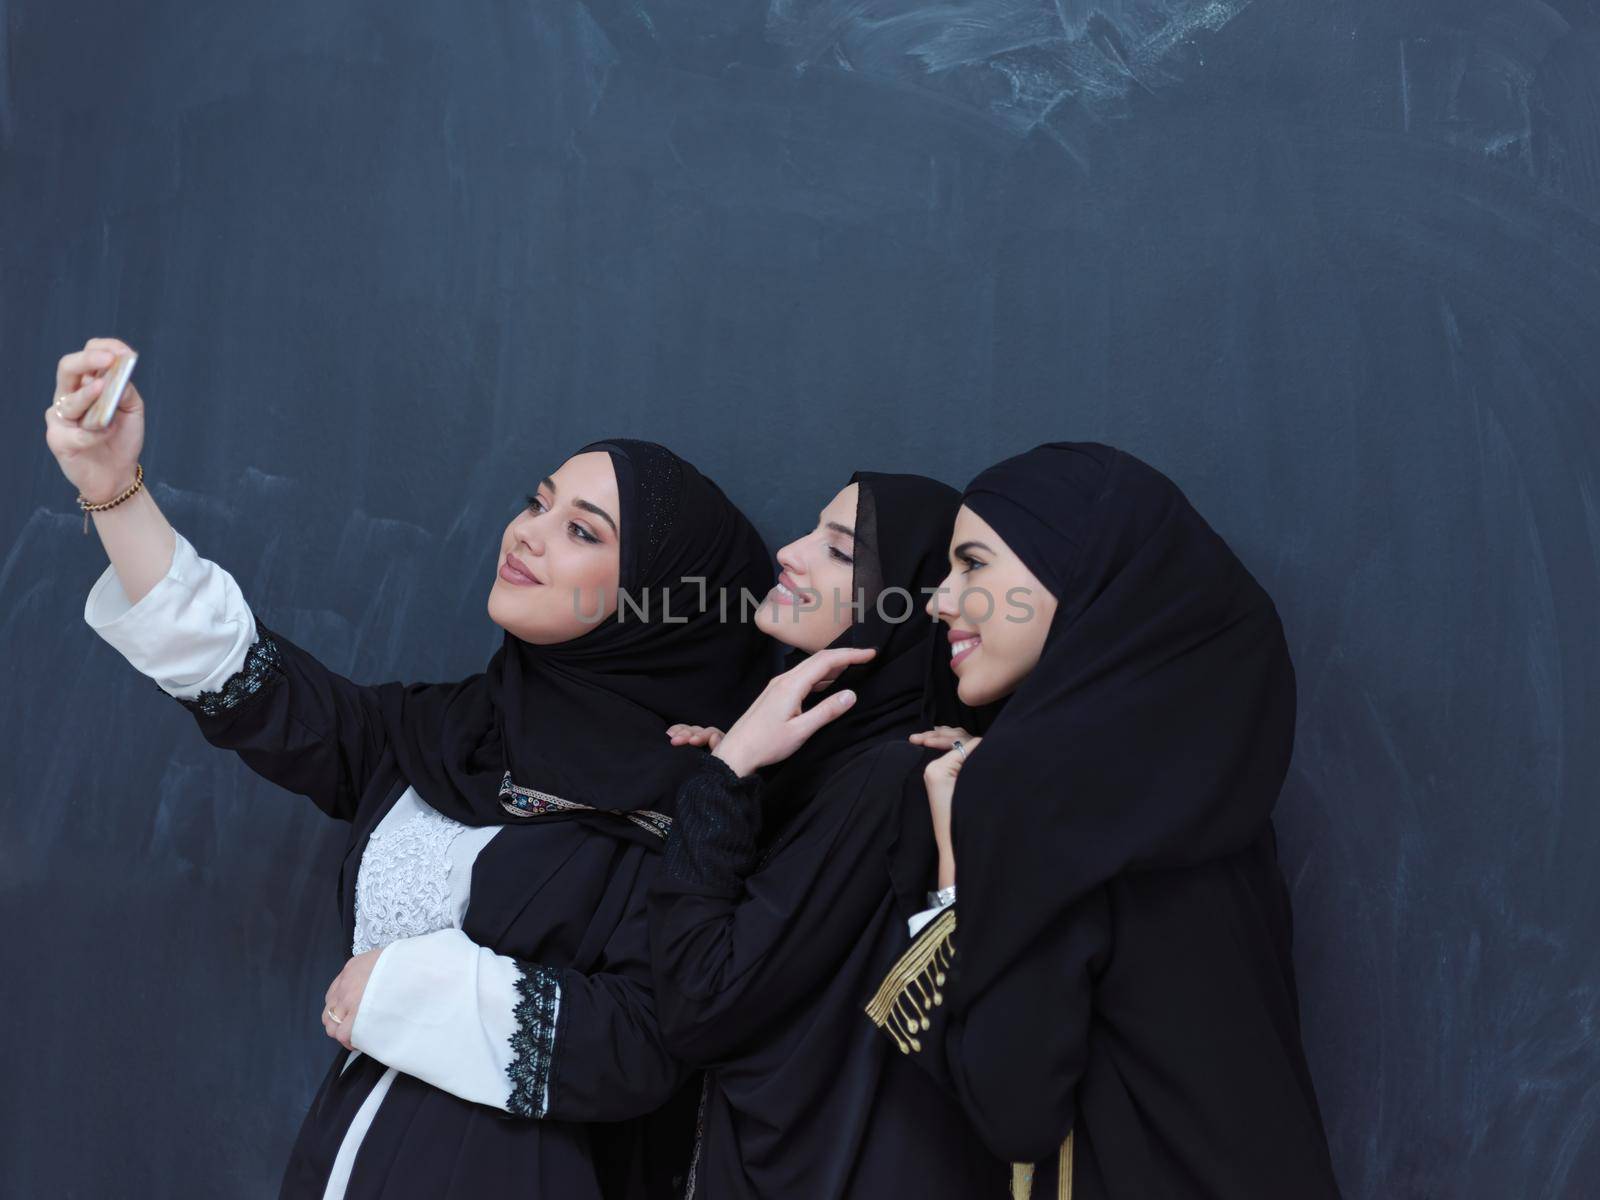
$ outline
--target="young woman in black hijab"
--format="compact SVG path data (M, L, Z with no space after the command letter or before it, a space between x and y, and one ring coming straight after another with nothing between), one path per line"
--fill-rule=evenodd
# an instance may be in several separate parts
M687 1091L688 1069L664 1048L655 1021L645 919L645 891L661 860L675 784L694 770L700 755L668 744L666 726L691 715L736 714L771 674L770 647L750 625L722 619L724 593L762 595L772 576L760 536L714 484L668 450L650 443L618 440L587 445L544 480L503 532L487 610L506 635L486 670L455 684L355 684L255 617L231 576L175 533L145 490L94 517L112 560L85 602L86 621L191 712L209 743L236 751L250 768L351 825L336 897L353 956L328 991L321 1023L339 1043L290 1155L280 1195L295 1198L663 1197L677 1193L687 1161L697 1090ZM143 402L132 387L106 435L75 427L94 390L80 382L98 366L95 343L63 360L51 435L69 477L93 498L131 473L141 440ZM664 1142L668 1100L683 1098L679 1143Z
M677 739L715 746L681 790L665 868L651 892L650 923L659 1019L670 1048L707 1071L698 1144L686 1200L818 1200L894 1196L975 1200L1006 1195L1010 1169L985 1149L953 1100L934 1089L861 1018L861 1005L906 943L908 917L926 904L925 893L891 876L888 857L911 804L916 822L926 826L926 803L904 787L919 771L923 753L906 740L919 725L931 625L920 611L923 596L939 579L958 494L944 485L918 476L859 472L820 515L816 530L779 550L782 573L758 619L762 629L791 647L789 667L724 737L713 730L678 730Z
M1152 1199L1191 1197L1305 1199L1339 1194L1301 1041L1291 949L1291 915L1270 817L1291 756L1296 682L1279 617L1268 595L1168 478L1122 450L1086 442L1047 444L983 471L967 488L951 541L951 570L934 610L947 627L941 670L965 704L990 706L979 737L947 726L913 740L947 750L918 781L933 814L932 844L918 851L958 900L933 912L867 1009L892 1042L954 1094L994 1152L1014 1162L1017 1196Z

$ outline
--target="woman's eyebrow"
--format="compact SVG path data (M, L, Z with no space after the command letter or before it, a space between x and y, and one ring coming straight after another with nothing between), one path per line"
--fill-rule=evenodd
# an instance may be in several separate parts
M611 514L597 504L592 504L584 499L576 499L573 503L574 509L581 509L585 512L590 512L611 527L611 533L616 533L616 523L611 518ZM554 479L547 475L538 482L550 489L551 496L558 496L557 486ZM618 539L623 535L618 533Z
M850 538L864 548L871 549L864 539L859 539L855 530L838 522L826 522L826 528Z
M592 513L603 519L611 528L614 534L618 533L616 524L608 513L600 507L582 499L575 499L573 503L575 507Z
M950 552L952 557L959 557L974 549L986 551L992 554L995 553L991 547L979 541L969 540L958 545Z

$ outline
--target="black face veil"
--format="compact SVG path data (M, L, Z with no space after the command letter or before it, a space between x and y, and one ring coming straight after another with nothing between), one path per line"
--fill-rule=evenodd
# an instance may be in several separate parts
M591 443L577 452L606 451L616 471L620 504L620 587L633 601L570 642L534 646L508 632L486 670L454 684L392 685L383 691L384 720L405 777L432 807L469 825L516 824L538 819L584 817L621 836L659 844L678 784L696 765L698 750L669 745L664 729L676 722L728 724L762 688L774 663L769 641L742 617L741 590L763 596L774 576L769 555L754 527L710 479L663 446L630 438Z
M980 993L1085 894L1121 871L1198 863L1246 847L1267 822L1288 769L1295 725L1295 678L1279 616L1269 596L1169 478L1133 456L1098 442L1050 443L991 467L971 481L962 502L989 524L1059 602L1038 664L989 719L983 741L957 777L952 835L962 906L962 993ZM1007 610L997 596L996 620Z

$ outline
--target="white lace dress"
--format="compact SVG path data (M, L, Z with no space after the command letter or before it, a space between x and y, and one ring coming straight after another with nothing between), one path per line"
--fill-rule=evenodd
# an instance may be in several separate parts
M434 810L409 787L373 831L358 868L353 955L382 946L354 1019L345 1071L364 1052L388 1067L344 1135L323 1200L342 1200L359 1147L398 1070L406 1072L455 1095L509 1111L508 1069L517 1056L512 1044L518 1000L516 961L473 943L461 929L469 898L473 862L502 826L468 827ZM199 555L180 532L168 573L136 604L131 604L112 566L108 565L87 596L83 617L90 627L171 696L188 699L216 689L239 672L256 635L254 618L230 573Z

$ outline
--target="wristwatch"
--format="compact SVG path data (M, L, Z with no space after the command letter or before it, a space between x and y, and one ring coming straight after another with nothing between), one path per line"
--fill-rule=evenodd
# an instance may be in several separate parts
M956 885L952 885L927 893L927 901L930 907L944 908L954 903L956 899Z

